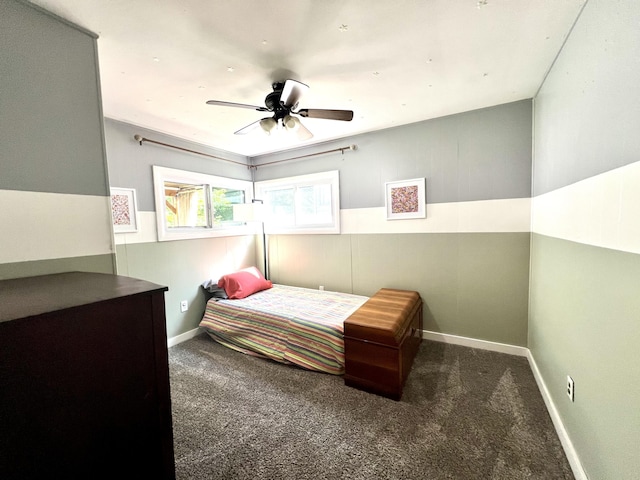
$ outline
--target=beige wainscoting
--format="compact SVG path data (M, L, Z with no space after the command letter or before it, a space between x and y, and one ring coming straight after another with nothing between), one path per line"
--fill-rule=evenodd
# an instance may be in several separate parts
M527 340L528 290L530 233L526 232L506 233L446 233L307 235L278 235L269 237L271 279L276 283L349 292L370 296L383 287L418 290L425 303L425 330L526 347Z

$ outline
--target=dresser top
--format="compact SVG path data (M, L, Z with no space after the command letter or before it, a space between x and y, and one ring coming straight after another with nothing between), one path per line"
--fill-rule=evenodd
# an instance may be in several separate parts
M108 274L85 272L69 272L64 273L4 280L0 280L0 323L11 320L28 317L128 296L168 291L167 287L141 280L123 276Z

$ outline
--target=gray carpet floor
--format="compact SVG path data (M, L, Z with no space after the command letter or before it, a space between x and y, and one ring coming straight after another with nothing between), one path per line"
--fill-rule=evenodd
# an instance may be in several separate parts
M342 377L309 371L242 354L225 348L203 334L169 349L169 356L176 470L177 479L407 479L535 479L546 480L574 478L527 361L522 357L427 341L423 342L399 402L344 386Z

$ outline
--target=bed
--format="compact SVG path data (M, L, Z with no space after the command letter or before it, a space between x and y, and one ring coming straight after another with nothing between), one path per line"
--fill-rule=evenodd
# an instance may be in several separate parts
M216 342L245 354L261 357L315 371L344 376L345 384L398 400L422 339L423 314L421 296L415 291L381 288L373 297L275 284L265 279L254 266L222 277L216 282L208 281L202 285L210 296L200 326Z
M308 369L339 375L343 375L345 366L343 333L345 320L369 299L365 296L317 290L277 284L273 284L271 288L256 292L242 299L209 299L200 326L216 341L228 347L250 355L265 357L279 362L292 364Z

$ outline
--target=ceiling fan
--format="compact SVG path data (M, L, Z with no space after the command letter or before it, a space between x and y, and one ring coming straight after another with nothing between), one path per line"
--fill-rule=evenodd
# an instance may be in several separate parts
M307 85L292 79L288 79L284 82L273 82L272 87L273 91L266 96L264 107L246 104L212 100L207 101L207 105L213 105L246 108L262 112L272 112L273 116L263 118L238 130L233 134L240 135L247 134L259 125L268 135L279 128L283 128L288 131L294 131L300 140L311 139L313 135L300 121L295 115L305 118L314 118L345 121L351 121L353 117L353 111L349 110L321 109L300 109L296 111L300 98L309 89Z

